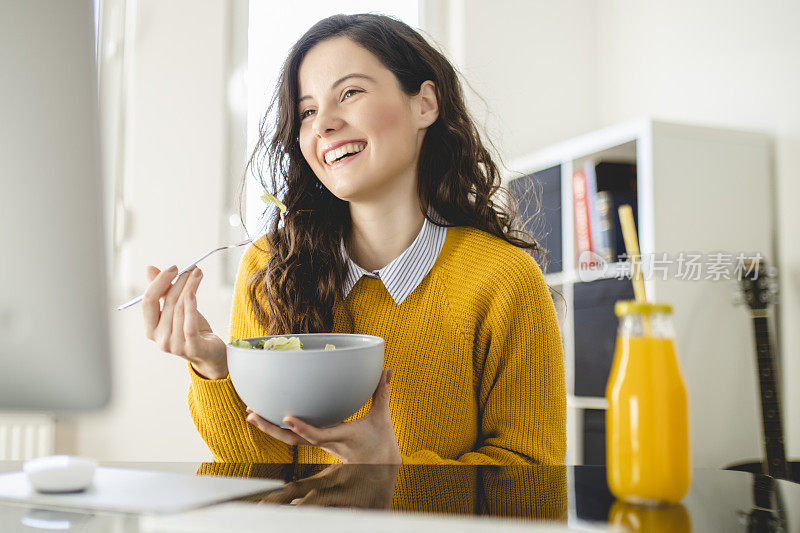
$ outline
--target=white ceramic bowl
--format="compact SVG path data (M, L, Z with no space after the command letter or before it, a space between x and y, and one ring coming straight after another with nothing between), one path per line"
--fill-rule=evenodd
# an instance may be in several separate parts
M228 368L234 388L245 404L266 420L284 427L282 419L290 414L318 427L326 427L338 424L363 406L377 388L384 365L384 340L377 336L353 334L321 333L288 335L299 337L303 345L303 351L261 350L227 346ZM252 343L275 336L244 339ZM333 344L337 349L324 352L325 344Z

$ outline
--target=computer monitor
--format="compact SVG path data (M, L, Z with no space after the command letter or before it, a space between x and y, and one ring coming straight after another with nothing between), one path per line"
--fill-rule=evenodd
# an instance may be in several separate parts
M92 0L0 0L0 284L0 410L43 410L56 412L98 408L108 403L110 391L110 357L104 228L93 10Z

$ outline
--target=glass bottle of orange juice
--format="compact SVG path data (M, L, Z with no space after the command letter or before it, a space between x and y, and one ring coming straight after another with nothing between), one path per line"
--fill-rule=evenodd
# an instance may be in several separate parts
M606 389L608 408L606 412L607 478L610 490L619 499L629 503L654 505L679 502L688 491L690 482L690 457L688 407L687 394L675 348L671 319L672 307L665 304L643 303L631 301L619 301L614 308L620 320L615 355Z

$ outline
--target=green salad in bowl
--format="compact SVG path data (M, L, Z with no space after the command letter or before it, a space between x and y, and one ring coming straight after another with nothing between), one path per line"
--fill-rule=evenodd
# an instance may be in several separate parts
M270 350L281 350L285 351L298 350L303 350L303 342L297 337L274 337L266 339L260 339L254 342L240 339L233 339L230 345L242 348ZM335 350L335 345L331 344L326 344L323 351L328 351Z

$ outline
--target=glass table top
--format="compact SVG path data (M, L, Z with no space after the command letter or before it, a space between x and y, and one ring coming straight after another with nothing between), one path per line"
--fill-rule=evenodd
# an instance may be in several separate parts
M103 466L212 475L276 479L287 483L278 490L238 500L249 505L339 507L395 513L420 513L464 517L490 517L520 521L542 521L587 530L616 526L623 531L722 531L800 531L800 484L743 472L709 469L693 469L690 491L679 505L649 508L617 502L608 489L604 466L527 466L511 467L444 465L308 465L197 463L132 463L103 463ZM36 531L56 528L86 532L103 531L141 531L138 516L74 510L35 508L0 501L0 531ZM0 473L21 470L21 462L0 462Z

